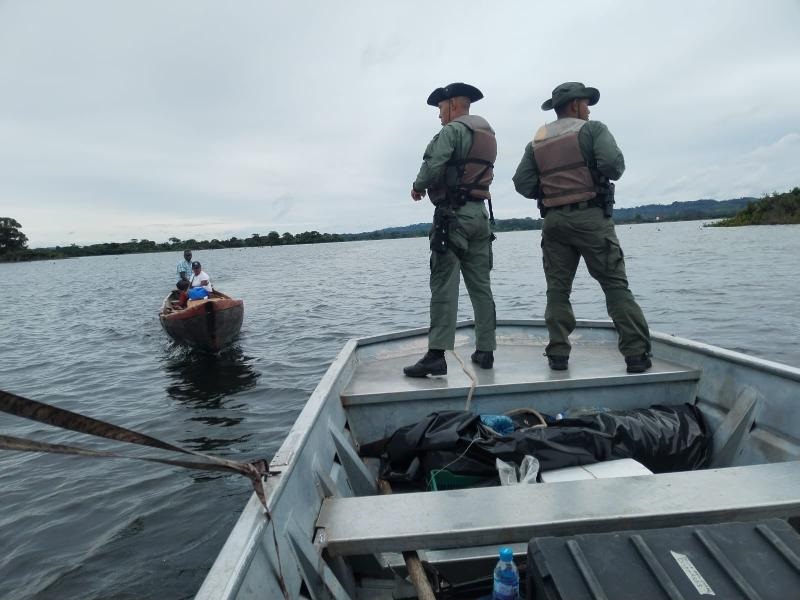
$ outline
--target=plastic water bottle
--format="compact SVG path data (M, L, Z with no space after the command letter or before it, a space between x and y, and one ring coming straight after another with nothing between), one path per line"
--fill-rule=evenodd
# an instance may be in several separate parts
M494 576L492 600L517 600L519 595L519 576L517 568L513 561L513 552L511 548L504 547L499 550L499 560L494 570Z

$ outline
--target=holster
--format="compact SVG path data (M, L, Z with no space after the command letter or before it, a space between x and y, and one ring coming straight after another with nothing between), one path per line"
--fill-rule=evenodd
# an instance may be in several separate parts
M442 205L437 205L434 210L432 231L430 237L430 247L431 251L442 254L446 253L448 248L450 220L456 216L453 211L449 207Z
M601 187L597 197L602 204L604 216L606 218L611 218L613 214L613 208L615 201L614 194L615 196L615 184L610 181L605 181Z
M541 218L545 217L549 209L543 205L542 199L541 198L537 198L537 206L539 210Z
M433 225L430 237L430 250L444 255L451 248L459 257L464 251L450 243L450 233L459 227L458 217L452 208L446 204L440 204L435 207L433 219Z
M543 219L546 215L549 210L548 207L544 206L542 201L543 197L541 186L541 182L537 182L535 190L534 197L536 199L541 218Z

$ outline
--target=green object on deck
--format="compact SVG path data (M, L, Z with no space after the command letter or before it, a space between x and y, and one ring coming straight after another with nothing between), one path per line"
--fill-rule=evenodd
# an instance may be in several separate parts
M485 482L487 478L473 475L461 475L453 473L447 470L437 470L431 471L428 483L428 491L437 491L466 488Z

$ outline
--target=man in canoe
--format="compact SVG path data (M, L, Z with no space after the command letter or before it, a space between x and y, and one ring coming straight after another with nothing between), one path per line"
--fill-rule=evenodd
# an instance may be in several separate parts
M202 270L201 262L195 261L191 263L192 269L192 275L190 281L190 289L199 288L203 288L208 293L212 292L212 287L210 283L210 278L208 274Z
M179 261L177 265L177 281L183 280L190 281L192 274L192 251L189 249L185 249L183 253L183 260Z
M541 127L527 146L513 179L516 190L523 196L537 200L544 221L541 238L543 266L547 284L546 320L550 340L545 350L551 370L567 370L571 347L568 337L577 324L570 302L570 292L581 256L592 277L599 282L605 295L607 309L619 336L618 348L624 356L628 373L642 373L651 367L650 353L651 345L648 324L628 285L623 252L616 234L612 215L614 184L610 181L619 179L625 168L624 157L607 127L599 121L589 121L589 106L597 104L600 94L598 90L576 82L566 82L555 88L550 98L542 104L542 110L555 109L557 120Z
M454 347L460 279L462 273L474 309L476 350L470 357L480 368L491 369L494 361L496 317L490 277L493 262L490 217L483 200L491 200L489 188L493 178L493 164L496 158L496 143L494 131L484 118L470 114L470 105L484 97L476 87L463 83L453 83L445 87L435 89L427 99L427 105L438 107L442 129L433 138L424 152L422 165L411 190L411 198L417 202L427 195L435 207L431 237L430 282L431 295L428 352L415 364L404 368L405 376L416 377L447 374L447 367L444 352Z

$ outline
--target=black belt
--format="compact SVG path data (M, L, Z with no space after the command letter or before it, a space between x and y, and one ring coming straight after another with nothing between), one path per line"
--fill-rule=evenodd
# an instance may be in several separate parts
M556 206L550 207L545 207L549 210L566 210L570 211L575 210L580 210L592 207L603 208L603 203L595 199L590 200Z

